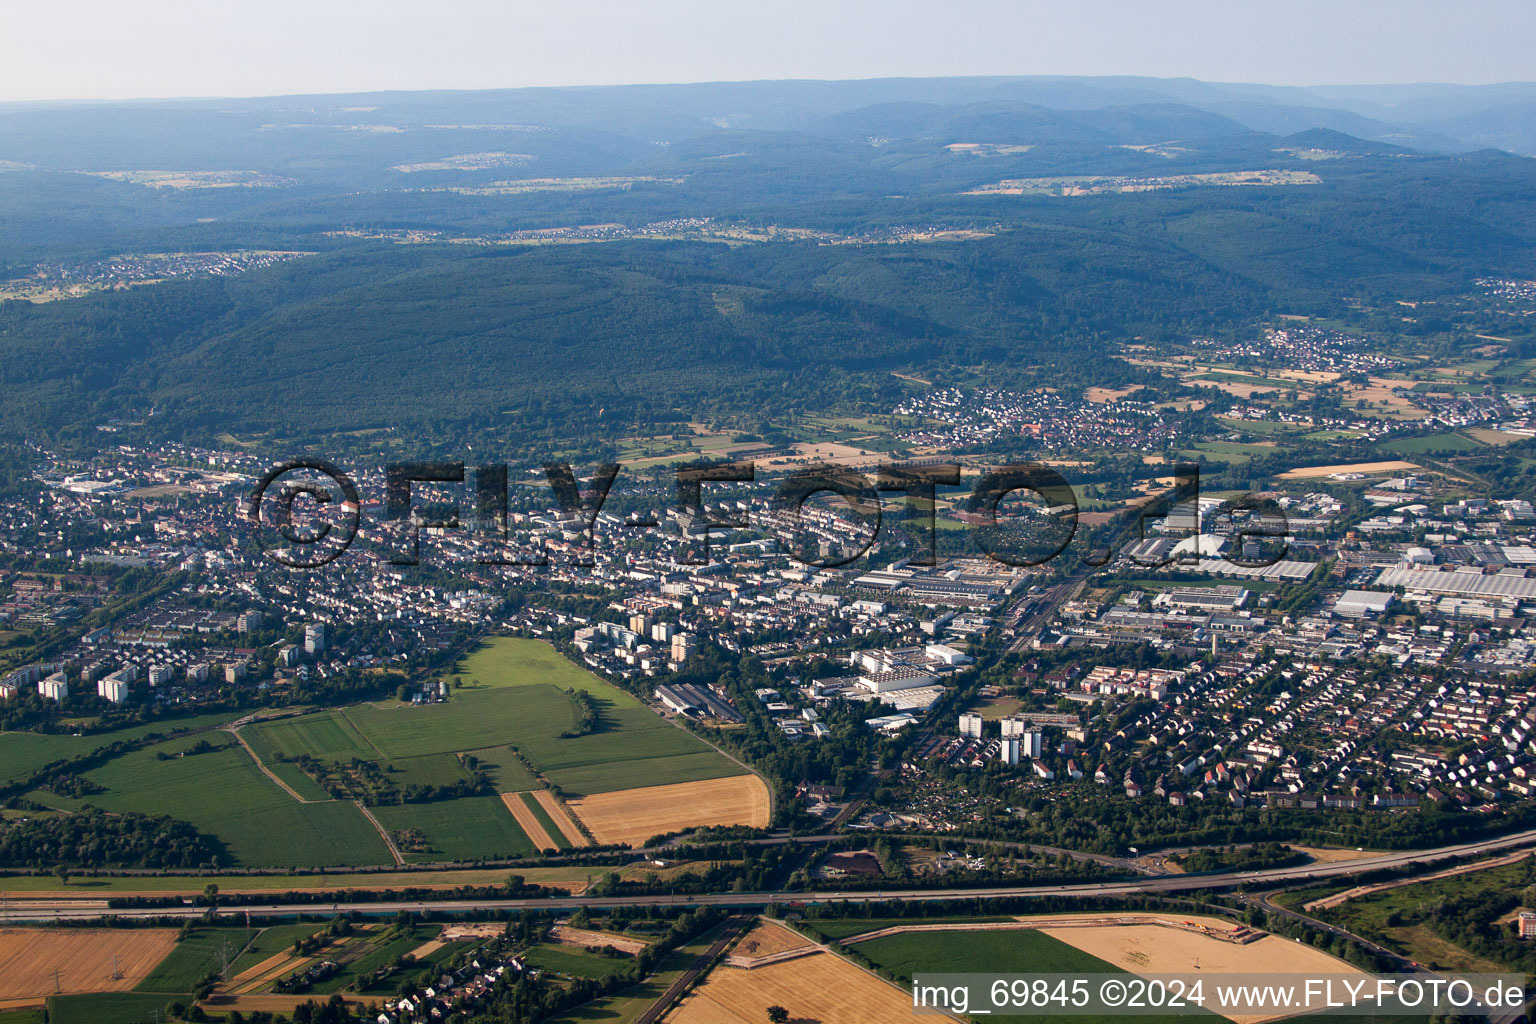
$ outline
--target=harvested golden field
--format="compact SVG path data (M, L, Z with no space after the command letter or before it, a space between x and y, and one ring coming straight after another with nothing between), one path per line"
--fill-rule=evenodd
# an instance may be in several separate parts
M1366 976L1362 970L1309 946L1270 935L1242 945L1176 926L1141 924L1121 926L1079 927L1046 927L1041 929L1046 935L1137 975L1182 975L1192 979L1206 973L1328 975ZM1229 1018L1242 1024L1254 1024L1275 1018L1271 1015L1236 1015ZM1230 922L1212 922L1223 930L1230 927Z
M513 816L518 826L532 842L536 850L556 849L558 845L554 837L549 834L532 810L523 801L521 792L500 794L502 801Z
M234 1011L249 1014L260 1012L290 1014L302 1003L316 1001L315 994L295 994L289 995L267 994L247 994L235 996L215 995L197 1005L216 1013L227 1013ZM341 992L341 998L353 1008L354 1012L359 1011L366 1005L364 997Z
M911 998L906 992L832 954L820 953L751 970L719 966L664 1019L670 1024L762 1024L766 1007L779 1004L789 1010L792 1020L822 1024L865 1024L908 1019L912 1014Z
M813 944L812 940L784 926L763 920L754 928L733 948L733 955L755 957L760 957L805 947Z
M550 790L539 790L534 792L534 798L543 808L560 831L573 847L581 847L591 845L591 841L582 833L558 798Z
M599 844L627 844L638 847L654 835L703 826L739 824L766 828L770 819L770 798L766 786L756 775L749 775L632 789L594 795L568 801L570 810L579 817Z
M1421 469L1417 464L1399 460L1295 468L1279 475L1278 479L1309 479L1324 478L1338 474L1366 474L1371 475L1398 472L1409 472Z
M16 999L54 994L56 969L59 990L63 993L127 991L138 985L175 946L176 931L169 929L120 930L72 929L55 930L35 929L0 929L0 999ZM114 954L120 977L113 978Z
M1503 445L1528 440L1528 436L1498 429L1480 428L1470 428L1463 432L1469 436L1490 445Z
M248 992L258 986L263 980L280 976L291 962L297 964L302 958L295 957L290 951L284 951L273 955L247 969L229 980L223 987L228 992Z

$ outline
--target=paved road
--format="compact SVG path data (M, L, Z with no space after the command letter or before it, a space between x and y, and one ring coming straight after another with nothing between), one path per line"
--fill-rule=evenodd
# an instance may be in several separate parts
M636 896L471 900L357 902L346 905L353 913L391 915L403 911L426 913L521 909L573 910L579 907L646 906L650 905L746 907L772 905L885 901L913 902L956 899L1027 898L1054 896L1110 897L1146 893L1168 893L1249 886L1258 887L1347 877L1412 863L1429 864L1470 855L1536 845L1536 828L1495 839L1422 850L1401 852L1344 862L1306 865L1233 874L1160 876L1112 882L1029 887L1017 886L971 889L924 889L861 891L716 893L688 896L660 894ZM101 917L100 909L58 909L56 904L48 909L10 905L0 912L0 921L82 920ZM248 913L254 918L324 913L324 903L272 904L225 908L230 912ZM203 907L126 908L111 912L118 918L197 918L205 912Z
M723 934L678 978L671 985L662 996L638 1018L636 1024L654 1024L671 1006L674 1000L719 957L727 945L751 923L752 917L740 916L727 921Z

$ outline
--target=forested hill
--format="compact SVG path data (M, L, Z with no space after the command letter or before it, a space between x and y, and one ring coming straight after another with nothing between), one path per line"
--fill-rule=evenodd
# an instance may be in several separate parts
M869 87L866 105L838 105L808 86L792 111L740 94L750 128L699 122L707 90L668 112L645 90L522 97L378 97L375 110L318 99L142 108L121 123L92 110L0 110L0 257L0 293L58 300L0 302L0 428L6 436L91 437L102 422L151 417L148 433L201 439L225 431L298 438L372 427L498 434L513 443L572 437L609 440L632 427L686 420L698 412L814 409L846 394L888 409L896 398L891 371L1063 385L1135 380L1136 370L1109 355L1119 345L1239 334L1274 313L1327 314L1465 292L1479 276L1536 278L1536 161L1503 153L1428 154L1314 125L1288 137L1251 130L1238 118L1163 97L1115 93L1116 104L1055 107L944 82L927 90ZM660 143L623 118L671 126ZM119 123L151 127L130 146Z

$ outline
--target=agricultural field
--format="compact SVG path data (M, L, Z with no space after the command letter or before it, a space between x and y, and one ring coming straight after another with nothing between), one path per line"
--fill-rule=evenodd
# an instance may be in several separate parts
M1020 930L906 932L860 943L854 948L879 967L908 983L916 973L966 973L981 970L1000 973L1059 973L1068 974L1117 973L1125 970L1035 929ZM1064 1024L1097 1020L1091 1016L1053 1015L1052 1020ZM1141 1017L1132 1015L1113 1018L1126 1024L1170 1019L1165 1017ZM1214 1014L1190 1010L1190 1015L1215 1018ZM932 923L908 919L907 925ZM782 966L792 966L806 961L796 960Z
M0 1000L42 998L59 991L63 994L125 992L140 984L172 950L177 932L170 929L141 929L122 931L99 929L0 929Z
M670 985L705 951L718 935L716 931L712 931L688 944L677 948L661 961L656 970L643 981L570 1011L554 1020L551 1024L632 1024L662 996ZM0 1018L0 1024L8 1023Z
M983 924L1013 921L1014 917L1003 915L994 916L885 918L841 917L809 918L804 921L805 928L834 940L841 940L879 930L933 924Z
M593 953L563 945L545 943L532 948L525 954L529 965L557 975L573 978L587 978L600 979L616 974L630 967L633 961L631 956L611 956Z
M563 840L567 846L586 846L591 844L567 810L550 790L539 790L524 796L525 801L532 799L534 812L547 827L552 826L554 830L551 834L559 841Z
M278 754L344 760L356 757L399 768L428 755L468 753L497 765L508 777L497 780L500 792L537 788L519 784L527 774L505 750L510 746L534 765L551 782L573 795L738 774L741 769L695 738L650 712L638 699L570 663L549 645L527 639L497 638L482 645L454 670L462 684L445 703L417 706L382 701L253 726L244 732L264 762ZM595 697L601 712L601 727L589 735L567 738L559 735L575 726L575 713L565 689L578 689ZM623 773L612 771L617 762L625 762Z
M228 965L233 966L246 948L261 932L255 928L202 928L194 931L176 943L172 949L136 987L137 992L188 993L209 973L222 971Z
M791 1020L816 1021L822 1024L864 1024L871 1021L905 1020L913 1013L911 996L902 989L834 954L821 952L748 970L719 965L664 1018L666 1024L760 1024L767 1006L780 1005L789 1010Z
M526 856L535 852L534 844L519 826L499 797L487 795L413 804L377 807L372 811L382 825L396 835L408 830L417 830L424 841L425 848L413 851L402 845L402 852L408 862L468 861Z
M0 782L22 778L57 760L84 756L120 741L134 741L152 734L168 735L174 731L210 729L230 719L230 712L150 722L111 731L80 736L23 732L0 732Z
M731 778L624 790L570 800L569 807L585 825L599 844L627 844L638 847L652 836L702 825L746 825L766 828L770 819L769 796L766 785L754 775L740 775Z
M190 823L222 844L229 865L268 867L392 863L392 859L379 834L354 804L336 801L301 803L271 782L243 749L224 736L230 745L205 753L176 757L204 737L183 737L130 753L86 774L105 791L91 795L91 802L109 811L132 811L167 815ZM47 793L34 793L31 798L52 804L64 804Z
M114 993L53 996L47 1000L48 1024L154 1024L168 1019L167 1006L173 999L162 994L118 992Z
M211 729L227 715L162 723L89 738L19 734L6 737L0 771L22 776L51 761L90 752L116 740L195 724L206 731L134 750L84 774L103 789L88 800L105 810L163 814L190 823L216 844L219 867L307 868L388 865L395 861L379 829L389 832L408 863L470 861L531 855L535 845L496 793L558 788L572 800L621 791L738 777L713 789L726 793L762 785L730 760L649 710L638 699L572 664L546 643L501 637L482 645L455 669L460 684L445 702L415 707L390 699L257 722L241 728L239 736ZM468 779L467 756L487 775L495 793L373 807L377 828L353 801L333 799L291 760L301 755L327 763L372 762L394 788L452 786ZM736 812L701 804L693 818L648 814L635 828L646 838L657 831L653 817L669 830L733 820L767 823L753 796ZM561 849L577 843L580 833L538 797L528 810ZM588 692L601 710L598 728L584 735L561 738L580 723L568 688ZM83 801L36 790L28 797L59 811L76 811ZM596 812L607 828L622 827L611 810ZM206 741L214 750L190 754L191 748Z
M1382 450L1408 455L1439 454L1459 454L1480 450L1483 446L1459 433L1455 432L1409 438L1386 443L1381 445Z

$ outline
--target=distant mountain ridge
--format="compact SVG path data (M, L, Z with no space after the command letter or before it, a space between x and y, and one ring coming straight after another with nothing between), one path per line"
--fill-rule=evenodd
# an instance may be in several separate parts
M14 130L34 142L47 138L50 119L62 119L64 130L86 111L136 112L163 125L190 111L217 112L237 121L261 118L253 126L288 123L398 127L478 123L496 125L505 135L508 122L558 129L611 134L652 143L675 142L711 127L799 132L851 112L894 104L924 104L950 108L1002 103L1064 112L1174 105L1228 119L1247 129L1283 134L1318 127L1429 152L1452 153L1490 147L1536 157L1536 82L1480 86L1419 84L1409 85L1292 87L1139 77L980 77L896 78L838 81L797 80L469 91L388 92L265 98L108 103L0 104L0 149L15 143Z

